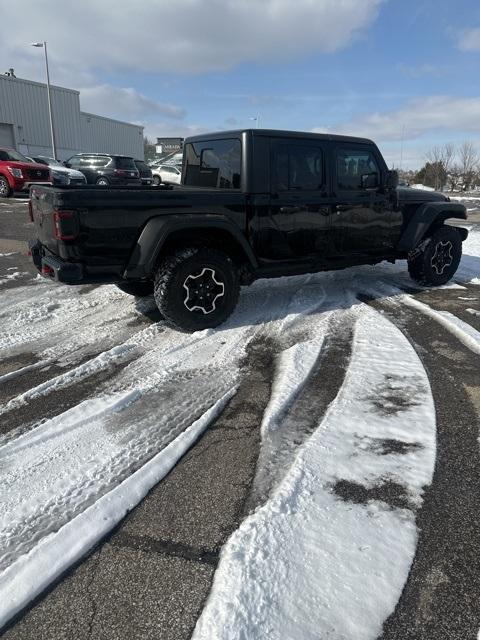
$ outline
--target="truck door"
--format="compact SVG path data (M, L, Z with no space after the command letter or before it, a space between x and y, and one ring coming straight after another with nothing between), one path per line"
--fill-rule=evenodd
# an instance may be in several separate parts
M283 259L303 257L314 260L330 254L331 234L330 220L332 213L327 191L328 176L325 149L323 143L313 140L275 139L270 142L270 180L271 184L268 216L263 219L263 232L267 232L259 248L261 256L272 259Z
M382 174L380 162L372 148L367 145L360 145L349 143L335 143L333 147L333 166L335 173L333 177L333 191L335 198L332 221L332 232L337 255L364 254L384 254L393 248L392 234L393 216L393 206L389 197L381 189Z

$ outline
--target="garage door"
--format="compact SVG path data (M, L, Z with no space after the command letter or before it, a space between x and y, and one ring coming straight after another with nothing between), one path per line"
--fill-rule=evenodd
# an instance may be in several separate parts
M14 148L14 144L13 125L10 124L0 123L0 146Z

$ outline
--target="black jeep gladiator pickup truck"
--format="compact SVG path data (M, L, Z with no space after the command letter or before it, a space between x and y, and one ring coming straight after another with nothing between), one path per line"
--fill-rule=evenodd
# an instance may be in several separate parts
M219 325L233 312L241 287L259 278L300 274L407 258L410 275L420 284L443 285L454 275L459 263L467 229L443 224L448 217L466 219L466 208L440 193L397 188L398 175L389 169L374 142L361 138L269 130L250 129L197 136L185 140L181 186L175 187L32 187L29 207L38 238L30 244L33 260L41 274L66 284L115 283L124 291L139 296L152 294L167 323L188 332Z

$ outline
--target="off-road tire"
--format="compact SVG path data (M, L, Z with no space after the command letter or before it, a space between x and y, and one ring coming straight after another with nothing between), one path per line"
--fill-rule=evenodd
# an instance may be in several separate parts
M235 308L238 301L240 288L238 270L229 256L222 252L214 249L198 247L189 247L177 251L163 259L159 265L155 276L154 289L154 297L159 310L165 320L171 327L184 332L192 332L218 326L228 318ZM187 303L192 306L189 289L184 287L186 283L195 281L203 273L210 275L215 287L219 287L211 296L216 295L214 301L210 298L206 306L215 310L205 313L199 309L193 310L188 308ZM223 286L223 295L219 293Z
M124 292L128 294L132 295L136 297L145 297L149 296L153 294L154 288L153 281L144 281L140 282L129 282L121 283L117 284L117 287Z
M154 175L153 178L153 184L154 186L158 186L160 185L162 181L160 176L156 175Z
M11 196L12 194L12 190L9 184L7 179L3 176L0 176L0 198L7 198Z
M423 286L438 286L447 283L454 275L460 262L462 254L462 241L459 232L453 227L445 225L436 230L432 235L424 239L417 248L412 251L408 257L408 268L411 278Z

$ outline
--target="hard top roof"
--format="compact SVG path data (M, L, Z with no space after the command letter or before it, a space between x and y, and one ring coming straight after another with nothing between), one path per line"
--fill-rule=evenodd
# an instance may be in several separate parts
M185 139L185 143L193 141L197 141L213 139L222 139L232 137L239 137L245 133L249 133L255 136L267 137L297 138L306 138L314 140L319 140L345 142L349 142L359 144L375 144L372 140L365 138L325 133L318 133L297 131L268 129L247 128L234 130L220 131L192 136Z

